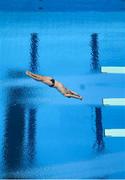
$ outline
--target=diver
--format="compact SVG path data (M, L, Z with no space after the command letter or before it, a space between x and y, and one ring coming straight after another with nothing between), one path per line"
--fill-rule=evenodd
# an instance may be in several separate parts
M35 74L29 71L26 71L26 74L30 77L38 81L43 82L43 83L48 85L50 87L56 88L61 94L68 98L74 98L82 100L84 98L78 94L77 93L66 88L65 88L63 84L57 81L51 77L39 75L37 74Z

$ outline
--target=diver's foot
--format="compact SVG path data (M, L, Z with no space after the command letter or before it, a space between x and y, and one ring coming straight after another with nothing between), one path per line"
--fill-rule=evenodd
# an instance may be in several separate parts
M39 75L33 73L29 71L26 71L26 75L27 75L32 78L38 81L40 81L41 80Z
M31 72L30 71L26 71L26 75L29 75Z
M26 71L26 75L27 75L33 78L34 76L34 74L32 72L28 71Z

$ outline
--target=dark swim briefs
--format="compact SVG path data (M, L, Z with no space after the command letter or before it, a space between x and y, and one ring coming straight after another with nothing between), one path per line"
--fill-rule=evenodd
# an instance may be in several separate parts
M53 87L54 87L55 83L55 80L53 79L50 80L52 83L53 84L48 86Z

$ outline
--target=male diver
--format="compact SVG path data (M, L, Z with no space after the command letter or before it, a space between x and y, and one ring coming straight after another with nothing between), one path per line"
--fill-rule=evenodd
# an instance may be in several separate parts
M38 81L43 82L43 83L48 85L50 87L56 88L60 93L66 97L70 98L74 98L82 100L84 98L78 94L77 93L66 88L65 88L63 84L57 81L51 77L39 75L37 74L35 74L29 71L26 71L26 74L30 77Z

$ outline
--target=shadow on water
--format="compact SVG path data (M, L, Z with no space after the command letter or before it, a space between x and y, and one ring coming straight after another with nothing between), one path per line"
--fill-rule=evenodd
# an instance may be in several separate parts
M98 34L97 33L93 33L91 36L91 44L90 42L91 48L91 71L94 72L100 72L100 68L99 55L99 49L98 38Z
M9 77L9 79L18 79L25 78L26 77L24 71L20 70L17 70L19 71L12 69L14 70L8 71L7 78Z
M96 141L94 145L94 148L96 148L98 152L102 152L103 151L105 146L104 147L103 134L104 134L103 131L102 116L102 111L100 107L94 107L95 114L95 118L96 132Z
M24 86L15 86L17 85L10 87L7 88L6 96L7 102L5 116L4 140L4 148L3 154L4 166L6 174L6 178L11 178L13 177L8 177L9 175L7 174L11 171L14 171L19 169L24 168L25 164L32 165L35 158L36 132L36 117L37 109L31 104L27 106L26 101L26 100L29 95L32 96L34 95L33 90L32 88ZM33 33L32 35L31 33L31 50L30 52L31 56L30 69L32 72L36 72L38 63L37 62L38 52L37 47L38 49L38 38L37 33ZM8 74L8 78L11 79L19 79L24 77L25 72L16 70L10 70ZM26 131L26 114L28 111L28 126ZM25 141L26 136L27 137L27 141ZM26 161L28 162L24 162L24 158Z
M44 9L43 7L38 7L38 11L39 9L40 11Z

